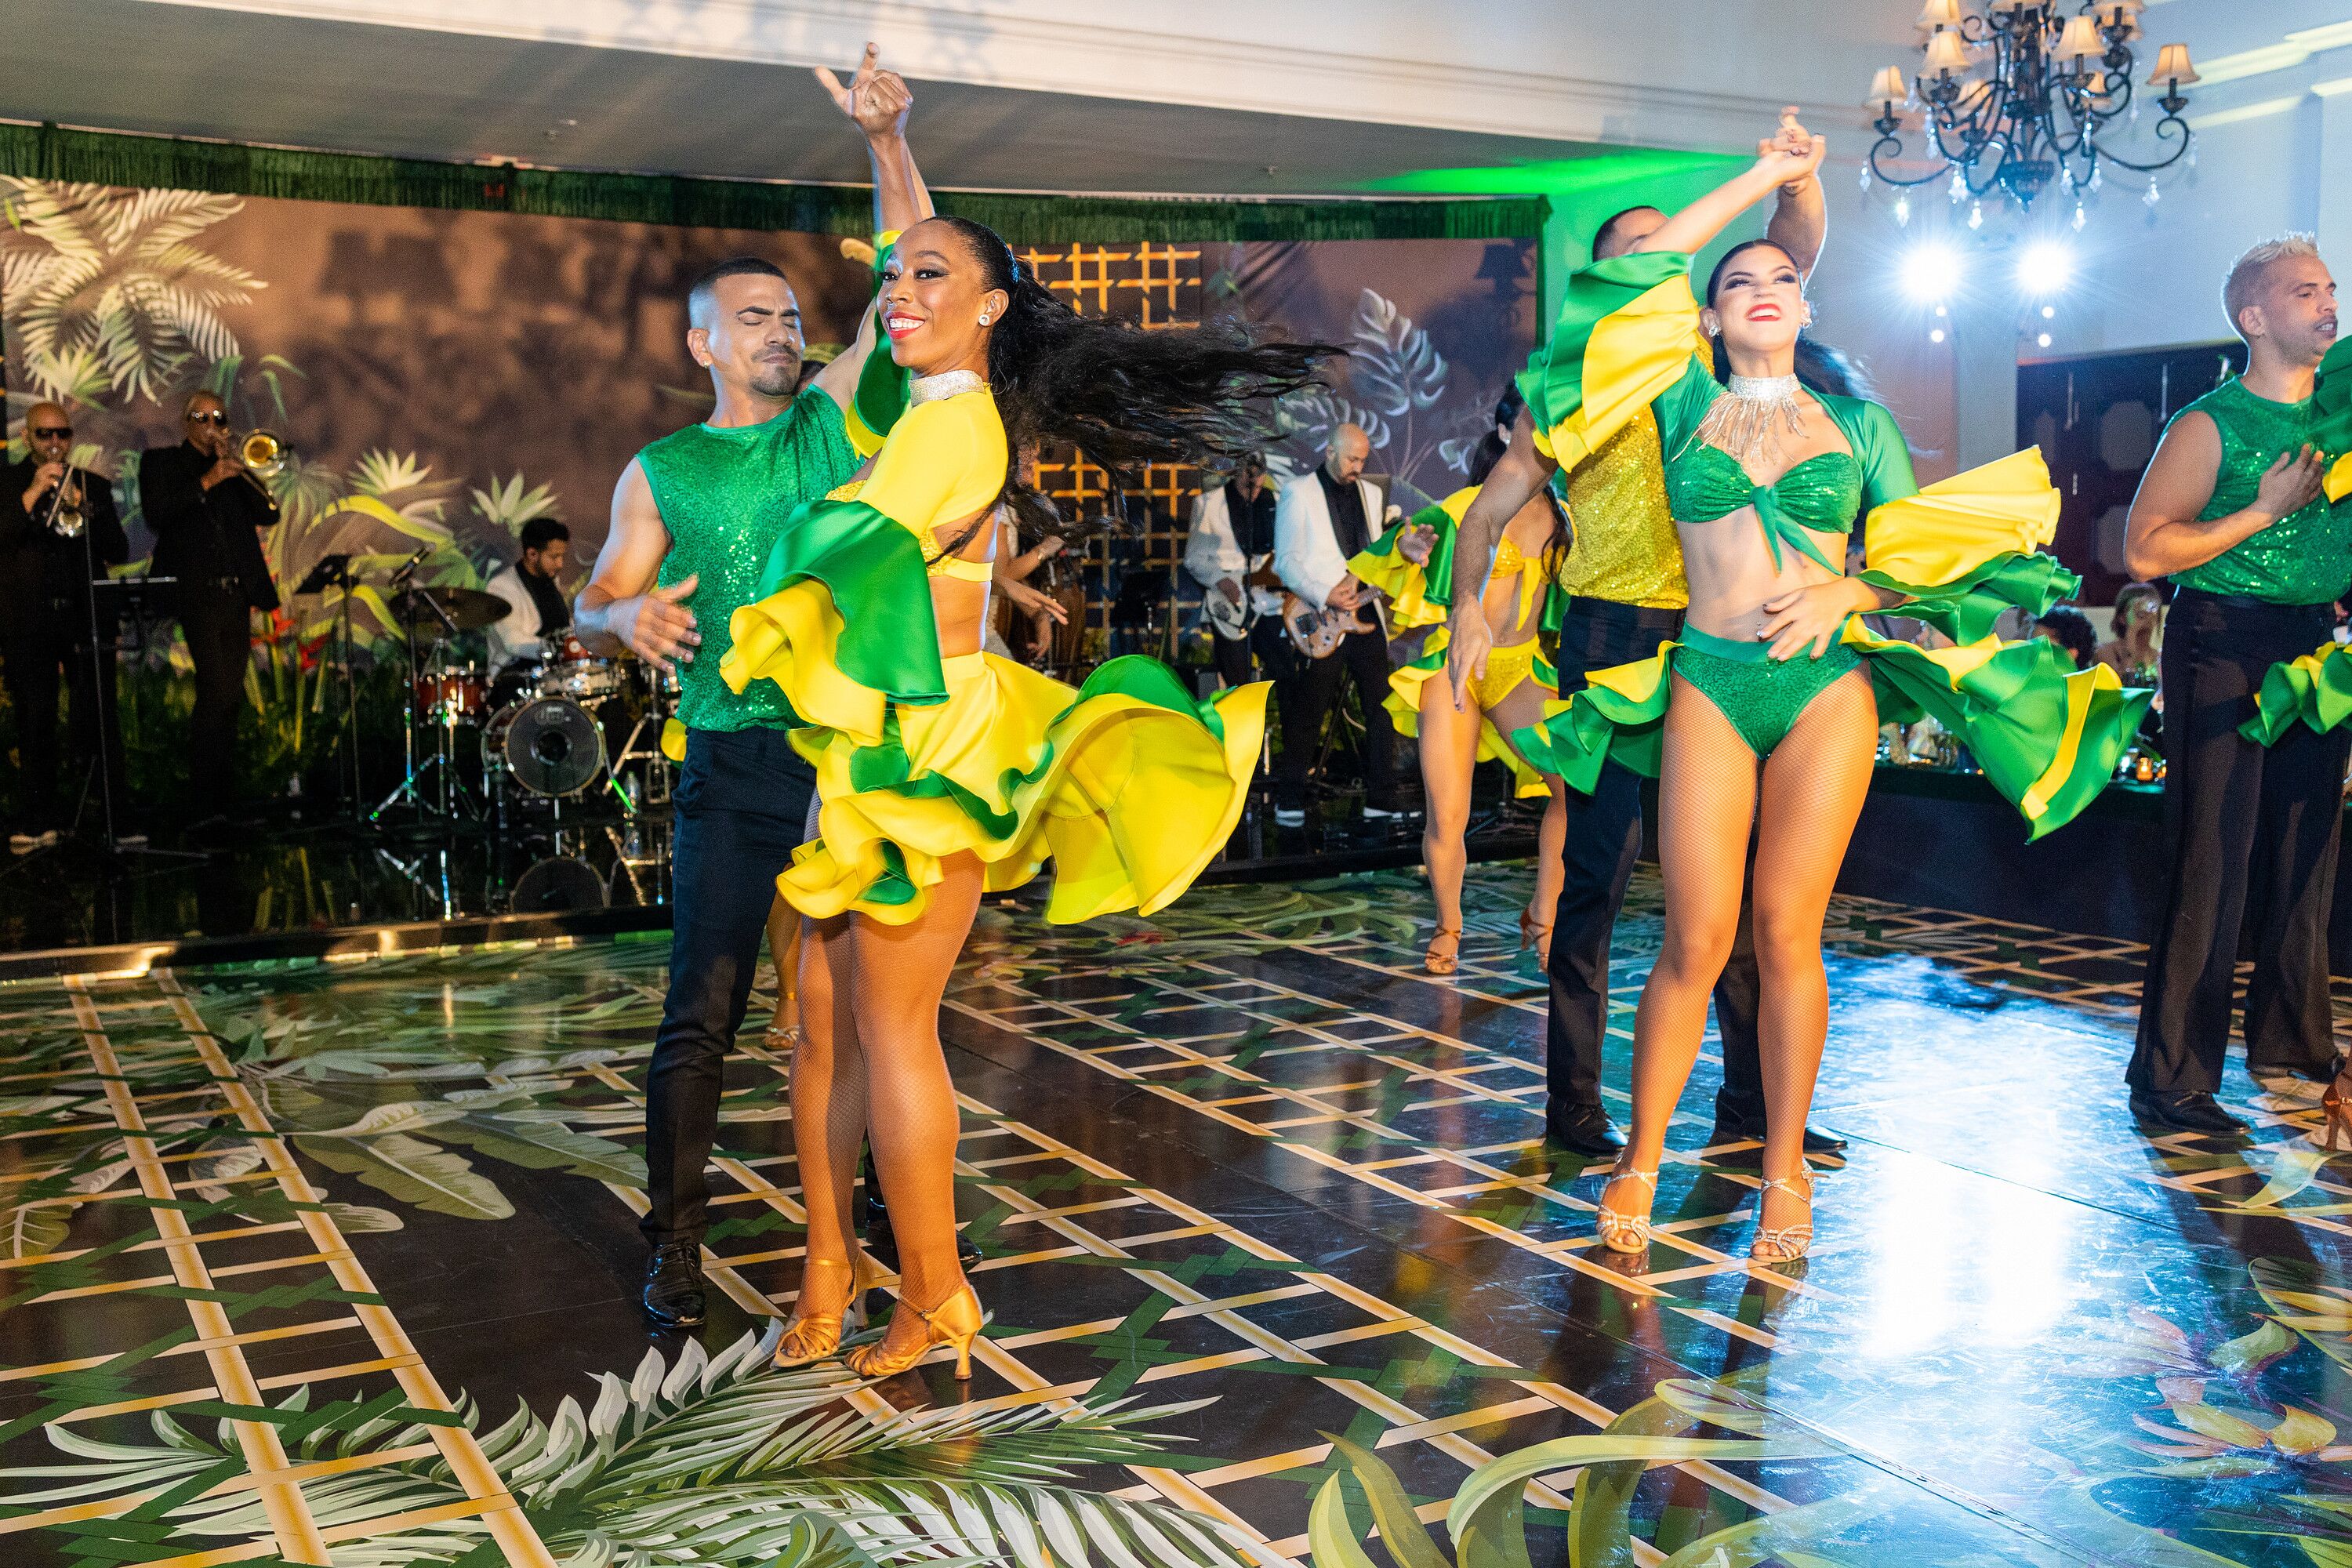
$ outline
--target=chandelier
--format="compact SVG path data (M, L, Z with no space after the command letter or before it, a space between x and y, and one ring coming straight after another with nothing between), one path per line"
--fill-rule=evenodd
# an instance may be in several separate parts
M1964 10L1961 0L1927 0L1916 26L1924 37L1924 62L1909 84L1900 67L1885 67L1875 75L1864 107L1875 110L1876 141L1862 173L1865 191L1874 176L1896 188L1914 187L1949 176L1951 199L1977 198L1969 225L1982 223L1981 198L2001 191L2025 209L2054 181L2077 195L2074 226L2083 226L2082 194L2099 189L2103 162L2149 175L2148 205L2158 198L2153 174L2178 162L2191 150L2183 89L2198 80L2186 44L2164 44L2145 80L2164 112L2154 132L2159 143L2171 142L2168 155L2143 163L2116 153L2103 141L2118 118L2135 119L2134 48L2145 0L2085 0L2073 16L2061 15L2067 0L1990 0L1984 15ZM1916 98L1931 171L1909 179L1889 172L1882 159L1902 159L1905 109ZM1897 197L1896 219L1908 222L1908 197Z

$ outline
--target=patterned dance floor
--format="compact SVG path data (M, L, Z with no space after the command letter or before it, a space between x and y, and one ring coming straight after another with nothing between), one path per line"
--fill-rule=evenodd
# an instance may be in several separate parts
M1160 917L1051 930L1025 905L990 906L949 997L946 1034L963 1109L960 1201L992 1323L967 1388L941 1363L866 1387L832 1367L769 1371L761 1338L793 1300L802 1253L783 1058L751 1042L730 1067L709 1253L717 1300L698 1335L648 1334L635 1313L643 1071L665 982L666 938L21 984L0 994L0 1561L19 1563L698 1563L1159 1568L1318 1561L1318 1568L2105 1563L2352 1564L2352 1172L2310 1144L2316 1107L2262 1099L2234 1065L2225 1099L2255 1123L2251 1140L2139 1136L2121 1106L2140 956L2132 945L1850 900L1832 910L1832 1033L1815 1121L1853 1141L1819 1175L1816 1252L1797 1265L1752 1266L1755 1146L1710 1147L1713 1043L1682 1106L1646 1258L1613 1258L1592 1237L1601 1173L1541 1146L1542 976L1513 949L1524 866L1475 868L1462 973L1441 982L1418 970L1431 923L1416 877L1202 889ZM1609 1093L1622 1118L1632 1006L1658 934L1648 873L1619 932Z

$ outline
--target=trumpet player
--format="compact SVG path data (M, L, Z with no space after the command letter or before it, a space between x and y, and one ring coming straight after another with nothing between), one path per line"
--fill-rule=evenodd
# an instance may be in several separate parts
M208 392L198 392L184 405L182 442L142 454L140 485L144 519L156 536L152 573L177 580L173 597L194 665L195 690L188 740L191 814L200 825L226 816L234 803L235 724L251 645L251 612L275 610L280 602L264 555L261 533L278 519L265 486L243 465L222 399Z
M121 746L115 733L111 611L104 603L98 607L108 623L95 627L107 656L98 665L103 687L93 693L91 578L96 571L127 559L127 543L106 477L70 465L73 428L64 408L44 401L28 409L24 428L29 456L7 468L0 486L0 667L17 718L20 774L10 847L20 852L54 841L60 822L58 703L60 672L68 689L76 773L95 750L99 721L108 725L107 753L120 783Z

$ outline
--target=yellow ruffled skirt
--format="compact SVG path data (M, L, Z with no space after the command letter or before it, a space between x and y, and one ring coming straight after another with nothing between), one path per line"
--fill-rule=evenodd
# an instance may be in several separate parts
M1149 914L1178 898L1229 840L1262 751L1267 684L1255 682L1197 703L1167 668L1145 658L1112 659L1076 689L992 654L976 653L943 658L948 697L944 703L889 703L878 744L864 744L842 729L804 728L793 740L818 773L818 832L780 879L780 891L801 912L820 919L852 910L891 924L919 916L950 857L969 852L982 861L991 892L1024 885L1051 859L1056 868L1046 919L1066 923L1128 909Z

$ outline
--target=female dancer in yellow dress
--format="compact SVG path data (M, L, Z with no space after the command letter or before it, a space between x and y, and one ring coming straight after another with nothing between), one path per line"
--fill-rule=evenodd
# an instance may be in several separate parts
M1485 615L1498 641L1464 710L1444 700L1444 620L1451 595L1455 528L1506 444L1490 434L1472 460L1469 485L1414 516L1406 529L1391 531L1348 563L1358 579L1388 594L1393 630L1435 626L1418 658L1392 671L1386 706L1400 734L1417 735L1425 800L1423 860L1437 913L1436 928L1423 963L1425 972L1441 976L1455 973L1463 928L1462 898L1474 768L1479 761L1500 759L1507 765L1518 797L1549 797L1539 826L1534 891L1520 918L1521 945L1545 959L1564 871L1560 850L1566 828L1566 785L1525 760L1506 737L1542 720L1545 702L1558 696L1558 678L1538 646L1553 574L1567 542L1566 519L1549 490L1540 491L1508 520L1482 596ZM1522 404L1515 392L1496 410L1499 430L1508 431Z
M778 886L811 922L802 942L801 1028L790 1074L795 1151L809 1227L802 1289L776 1358L789 1365L832 1354L870 1267L857 1251L849 1210L859 1144L869 1133L899 1252L898 1306L883 1338L847 1358L861 1376L890 1376L949 1344L964 1377L982 1314L956 1259L953 1174L960 1114L937 1031L941 995L983 892L1017 886L1056 862L1047 919L1064 922L1127 908L1149 913L1179 895L1231 836L1259 752L1266 687L1259 682L1196 704L1172 672L1148 658L1112 659L1076 689L982 650L999 500L1043 516L1042 500L1019 482L1013 456L1045 442L1072 442L1117 475L1146 461L1223 459L1264 443L1271 398L1306 384L1327 349L1257 342L1228 331L1163 334L1076 314L1020 269L1002 238L966 219L929 218L905 232L885 267L877 307L895 362L913 374L908 405L860 478L788 522L767 566L759 600L735 615L728 680L776 679L806 725L793 739L818 773L818 831Z
M2066 820L2102 788L2147 702L2102 666L2070 676L2072 660L2048 642L1998 643L1990 624L2006 604L2039 612L2072 588L2071 577L2034 548L2051 538L2059 502L2032 449L1919 490L1899 430L1881 405L1805 390L1793 374L1798 333L1811 317L1798 268L1769 241L1736 247L1714 270L1702 311L1688 290L1688 254L1783 177L1770 161L1676 216L1629 255L1596 263L1572 279L1559 329L1523 379L1532 418L1515 436L1513 496L1545 462L1572 463L1647 405L1654 414L1692 597L1685 632L1654 659L1601 672L1519 745L1583 788L1607 755L1659 777L1665 935L1636 1015L1632 1136L1601 1199L1600 1237L1614 1251L1644 1248L1667 1127L1702 1039L1709 991L1731 949L1753 834L1754 933L1762 982L1759 1026L1769 1112L1755 1258L1770 1263L1801 1258L1811 1244L1811 1181L1801 1142L1826 1035L1827 991L1821 945L1827 903L1872 774L1881 703L1926 709L1957 732L2038 834ZM1958 646L1933 652L1871 637L1859 616L1896 605L1946 631ZM1474 604L1457 593L1453 628L1456 685L1475 676L1490 637ZM1867 505L1867 571L1846 576L1843 537ZM1719 338L1728 358L1729 387L1715 380L1710 340Z

